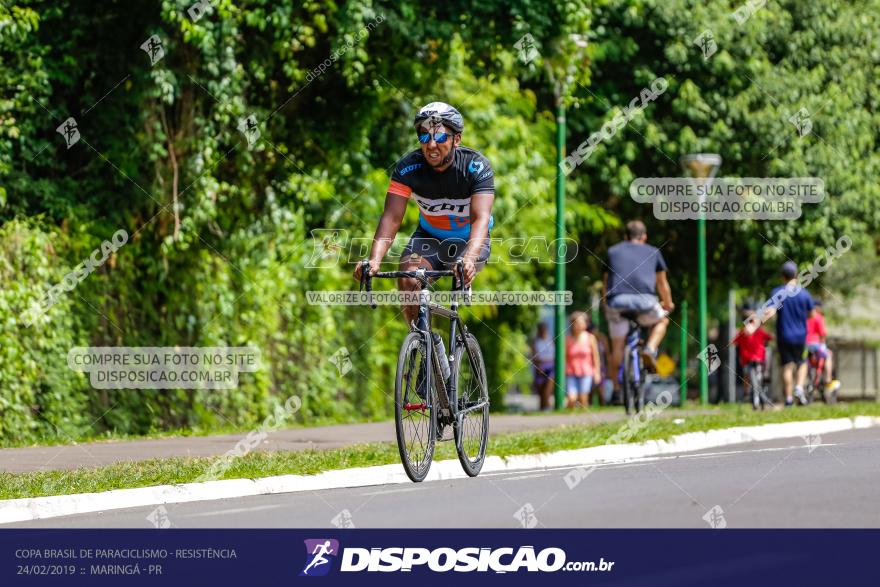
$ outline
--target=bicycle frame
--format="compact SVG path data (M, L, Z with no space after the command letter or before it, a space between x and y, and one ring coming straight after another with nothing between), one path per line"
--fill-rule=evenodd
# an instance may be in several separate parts
M812 351L808 353L807 362L808 375L806 383L808 387L807 391L808 400L812 401L812 395L818 392L821 399L825 400L824 385L826 357L822 356Z
M625 353L630 353L633 367L634 383L638 386L641 382L642 374L640 353L641 343L641 328L637 322L630 320L630 327L626 337L625 348ZM618 381L623 384L625 375L624 371L625 361L621 361L618 372Z
M814 376L811 381L817 388L824 378L826 358L821 356L817 356L814 358L808 355L808 369L812 369L814 372ZM813 356L813 353L809 354Z
M452 386L452 380L449 381L450 386L447 390L447 382L443 380L440 359L436 354L434 349L432 319L435 313L450 320L448 357L446 358L452 370L455 355L459 343L456 336L456 330L460 331L462 336L466 336L467 331L457 311L457 303L453 302L449 309L432 302L430 298L431 292L427 285L427 281L422 281L422 287L419 293L419 309L417 321L411 324L411 329L420 332L425 336L427 351L427 359L432 368L428 370L427 389L432 389L433 379L437 378L438 399L441 410L441 415L449 419L457 416L456 390Z
M633 370L633 378L637 388L641 383L642 374L640 353L641 341L641 334L639 326L636 322L630 322L630 331L628 332L626 344L627 351L631 354Z
M454 368L454 360L459 344L459 336L464 340L468 331L458 312L458 303L454 297L449 309L431 301L431 291L428 287L431 279L448 276L456 277L456 272L452 270L428 270L422 268L412 271L379 272L373 275L365 274L361 285L365 283L367 292L371 292L371 278L411 278L419 280L422 286L419 292L419 308L417 320L410 324L411 330L422 333L426 341L426 360L431 367L426 372L426 387L429 391L434 383L434 378L437 378L438 399L445 424L451 423L454 419L460 421L466 413L483 408L488 402L484 401L459 411L456 399L456 390L452 388L447 389L447 383L442 376L442 368L434 350L432 320L433 315L437 314L450 320L448 358L450 370ZM460 286L459 291L463 297L467 296L463 281L459 277ZM457 264L457 270L461 271L460 260ZM452 291L456 291L454 281Z

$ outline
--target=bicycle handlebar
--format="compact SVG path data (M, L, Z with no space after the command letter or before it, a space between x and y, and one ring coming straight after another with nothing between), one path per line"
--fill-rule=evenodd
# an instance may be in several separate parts
M418 270L414 271L403 271L379 272L370 276L370 278L398 278L403 277L418 278L421 276L428 278L448 276L454 276L455 272L452 270Z
M413 271L404 271L378 272L371 275L369 261L365 260L361 262L361 276L360 280L359 291L366 289L369 295L372 291L372 286L371 282L373 278L412 278L419 279L425 286L430 278L450 276L456 277L456 272L458 273L459 291L464 295L467 289L464 284L463 263L461 259L456 261L455 270L427 270L421 269ZM378 306L372 302L372 296L370 295L371 303L371 308L375 309Z

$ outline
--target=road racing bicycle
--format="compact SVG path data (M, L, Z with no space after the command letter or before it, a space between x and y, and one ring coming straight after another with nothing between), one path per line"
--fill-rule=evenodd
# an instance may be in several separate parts
M458 261L454 270L425 270L380 272L370 275L369 262L362 262L361 288L372 296L372 278L412 278L420 282L418 319L411 323L409 333L403 341L399 354L395 384L395 422L398 448L406 474L414 483L425 479L432 464L435 442L451 440L444 432L451 427L459 460L467 475L473 477L479 474L484 462L488 440L489 402L485 364L478 341L463 322L458 311L458 299L467 304L469 291L464 286L462 263ZM454 276L452 291L456 293L449 308L433 303L429 286L433 279ZM432 318L435 314L450 319L448 355L441 336L432 330Z

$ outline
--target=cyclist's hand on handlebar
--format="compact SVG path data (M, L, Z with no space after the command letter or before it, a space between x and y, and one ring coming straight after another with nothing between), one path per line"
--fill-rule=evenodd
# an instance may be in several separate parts
M464 274L464 280L465 286L470 286L476 274L476 265L474 259L466 256L462 258L462 267Z
M666 312L671 313L672 313L675 308L675 304L674 303L670 301L671 302L661 302L661 306Z
M369 263L370 275L376 274L380 269L381 262L377 260L369 259L371 260L365 260ZM361 280L363 276L362 274L362 270L364 263L363 261L356 264L356 268L354 272L354 279Z

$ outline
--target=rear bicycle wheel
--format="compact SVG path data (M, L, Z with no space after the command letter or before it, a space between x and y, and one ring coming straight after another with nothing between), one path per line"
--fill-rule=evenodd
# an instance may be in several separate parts
M636 393L633 377L632 355L627 348L624 357L624 366L622 375L623 377L622 386L623 398L626 414L630 414L636 412L636 401L635 397Z
M635 394L636 399L635 404L635 410L637 414L644 409L645 401L646 386L644 364L640 358L642 350L640 347L634 355L633 359L632 384Z
M763 410L766 402L766 398L764 390L764 375L759 365L755 365L753 366L747 367L747 371L752 395L752 401L754 409L759 409Z
M472 334L468 333L464 338L464 343L456 349L451 380L453 387L456 391L457 407L460 415L455 419L454 432L457 452L461 464L467 475L474 477L478 475L484 463L488 440L489 410L488 388L484 361L478 342Z
M431 465L434 451L436 422L434 410L434 391L423 389L420 396L418 386L421 381L423 387L427 387L428 369L425 338L422 334L411 331L404 340L399 356L395 386L395 418L397 441L402 464L408 477L414 482L421 482L426 477Z

